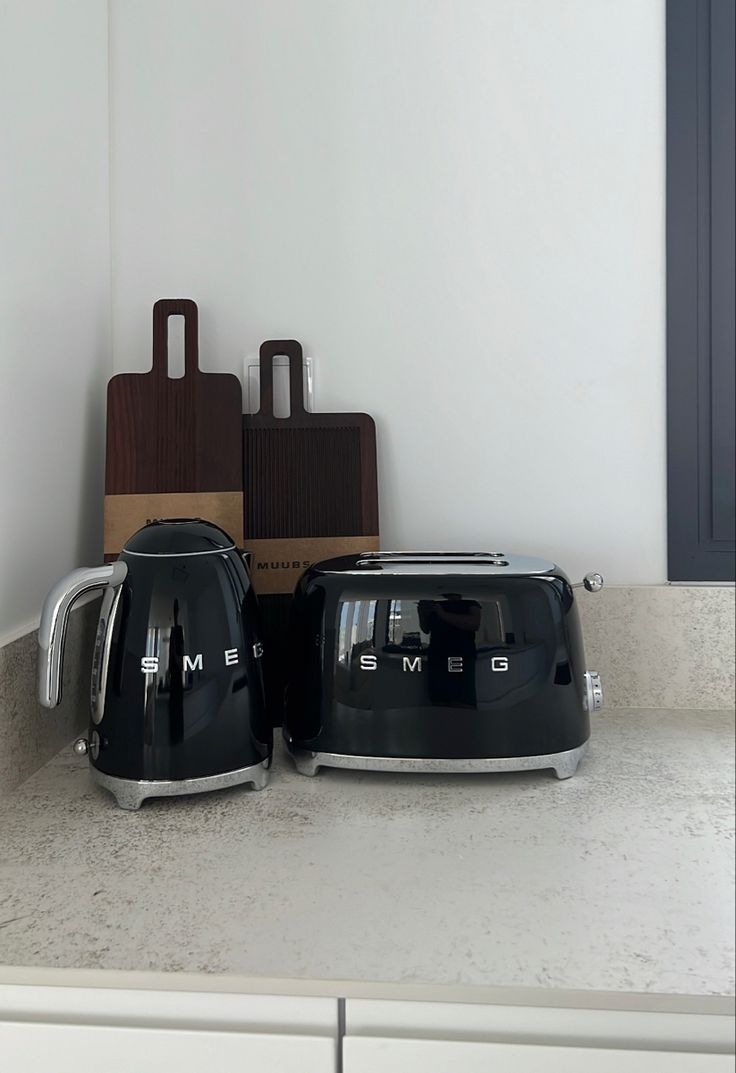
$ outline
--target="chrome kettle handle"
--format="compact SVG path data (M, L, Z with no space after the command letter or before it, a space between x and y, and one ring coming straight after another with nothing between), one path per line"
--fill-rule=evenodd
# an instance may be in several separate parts
M67 625L70 611L76 600L90 590L111 586L116 587L122 584L127 574L127 564L119 560L107 565L93 568L78 568L57 583L47 596L44 602L38 634L38 695L40 704L48 709L60 704L62 688L62 668Z

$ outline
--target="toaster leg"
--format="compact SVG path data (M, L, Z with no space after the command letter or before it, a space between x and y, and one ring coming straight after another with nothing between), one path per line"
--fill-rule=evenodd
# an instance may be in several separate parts
M320 767L319 757L304 750L291 750L290 753L294 762L297 772L302 775L310 777L316 776Z
M322 764L320 754L294 745L288 730L284 727L283 736L287 750L295 765L296 771L300 774L310 777L316 776Z
M271 759L269 756L268 760L257 766L253 773L250 783L253 789L258 791L266 788L269 782L269 769L271 765Z
M128 788L114 789L107 787L112 794L119 808L130 811L136 811L140 809L147 796L134 787Z
M558 779L563 780L572 777L576 772L580 761L587 751L587 741L583 746L558 756L555 762L553 770Z

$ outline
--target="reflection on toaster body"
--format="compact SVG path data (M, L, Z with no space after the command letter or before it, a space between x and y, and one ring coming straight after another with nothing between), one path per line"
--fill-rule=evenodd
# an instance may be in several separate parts
M393 708L426 704L457 709L486 707L502 701L519 700L543 681L554 662L554 647L550 649L546 602L542 600L514 633L505 597L481 602L450 592L437 599L347 600L341 605L338 629L336 695L342 703L359 708Z
M446 594L444 600L420 600L416 606L422 632L430 637L427 648L428 688L431 703L448 704L465 707L475 707L477 702L475 675L476 643L475 636L481 624L481 605L472 600L463 600L459 594Z

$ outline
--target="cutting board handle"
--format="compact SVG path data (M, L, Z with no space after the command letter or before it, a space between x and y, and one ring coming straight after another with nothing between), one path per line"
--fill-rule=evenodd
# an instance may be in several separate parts
M153 306L153 374L159 378L168 378L168 320L170 316L179 315L184 316L185 334L184 342L185 354L185 377L195 376L199 373L198 358L198 307L192 299L159 299Z
M273 378L273 358L282 355L289 358L290 416L305 414L303 382L303 353L301 344L295 340L267 340L260 346L260 394L258 416L274 417Z

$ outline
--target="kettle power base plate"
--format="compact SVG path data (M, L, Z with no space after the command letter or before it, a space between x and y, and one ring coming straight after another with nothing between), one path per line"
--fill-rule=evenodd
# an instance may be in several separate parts
M147 798L178 796L206 792L251 783L255 790L260 790L266 787L269 781L269 769L271 765L271 757L254 765L216 775L196 778L176 780L131 780L112 776L90 765L90 773L97 784L112 793L119 807L128 810L138 810Z
M286 739L287 748L299 773L308 776L315 776L321 767L328 767L367 771L430 773L473 773L518 772L532 770L553 769L558 779L567 779L574 775L580 761L588 750L589 740L574 749L548 754L503 758L416 758L365 756L309 751L293 745Z

